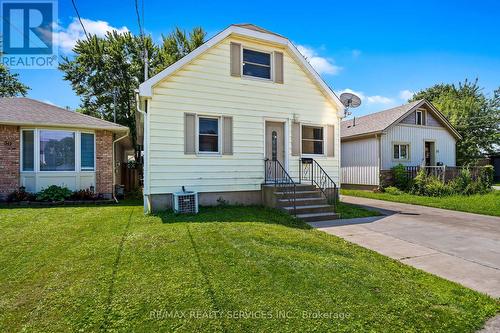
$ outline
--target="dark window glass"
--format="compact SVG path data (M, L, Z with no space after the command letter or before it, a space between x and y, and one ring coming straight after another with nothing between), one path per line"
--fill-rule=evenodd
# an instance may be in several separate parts
M416 112L416 122L418 125L422 125L422 113L420 112Z
M243 52L243 61L246 62L256 64L265 65L270 66L270 54L246 49L244 49Z
M399 145L394 145L394 159L399 159Z
M198 148L200 152L218 152L218 119L208 118L199 118L199 148Z
M22 134L22 147L23 151L22 158L23 171L34 171L34 131L30 130L31 131L23 131Z
M81 133L81 169L89 171L94 169L94 134L90 133Z
M271 77L270 71L270 67L265 67L257 65L249 64L244 64L243 70L243 74L247 76L252 76L261 78L270 79Z
M270 54L251 50L243 49L243 75L269 79L271 78L271 71L270 62L271 64Z
M75 171L75 132L57 131L40 131L40 171Z
M317 154L321 155L324 151L323 146L324 145L323 138L323 127L302 126L302 154Z

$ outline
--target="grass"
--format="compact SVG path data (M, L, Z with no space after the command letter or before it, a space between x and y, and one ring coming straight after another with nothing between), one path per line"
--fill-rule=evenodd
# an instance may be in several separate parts
M203 208L199 215L181 216L168 213L156 216L143 216L141 206L128 203L120 206L29 208L0 208L0 332L23 331L38 332L61 331L136 331L218 332L383 331L472 332L481 327L486 320L500 310L499 302L472 290L415 269L317 230L278 211L256 207L229 207Z
M336 207L336 211L340 218L345 219L358 218L376 216L382 215L378 212L373 210L369 210L358 206L346 203L340 202L339 202Z
M368 191L356 190L350 190L342 189L341 194L345 195L362 197L382 200L413 204L466 212L496 216L500 216L500 191L493 191L487 194L466 196L460 195L441 197L431 197L419 196L405 193L398 195Z

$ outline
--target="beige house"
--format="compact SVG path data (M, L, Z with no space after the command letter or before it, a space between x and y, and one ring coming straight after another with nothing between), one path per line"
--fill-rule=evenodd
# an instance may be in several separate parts
M340 161L340 122L343 106L337 97L287 38L252 25L231 25L185 57L141 85L139 91L139 110L144 128L139 130L144 141L145 168L144 177L144 198L146 211L169 208L172 202L171 194L185 189L198 192L200 204L210 205L222 200L232 203L257 204L268 202L262 196L263 184L279 183L290 179L301 189L300 184L314 185L312 190L320 188L304 169L303 158L307 158L306 164L319 166L332 182L339 183ZM312 208L307 211L304 207L303 212L314 213ZM317 198L319 204L324 199Z
M128 128L116 124L35 100L27 98L0 98L0 200L4 199L11 193L22 186L29 192L37 192L51 185L65 186L72 190L93 188L96 193L108 198L112 196L118 173L117 162L121 161L119 154L128 148L122 144L128 136Z
M342 121L341 125L342 157L341 165L342 169L341 181L343 187L365 187L372 188L380 185L381 177L394 166L400 164L407 166L434 166L439 165L456 166L456 143L461 137L442 113L426 100L419 100L414 102L353 119Z

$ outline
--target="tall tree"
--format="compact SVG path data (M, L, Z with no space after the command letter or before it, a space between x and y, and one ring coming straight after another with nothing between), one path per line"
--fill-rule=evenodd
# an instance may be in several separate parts
M18 74L12 74L5 65L0 64L0 97L15 97L20 95L25 96L29 89L29 87L20 82L18 78Z
M477 81L477 79L473 82L466 80L457 86L453 84L438 84L416 93L410 101L418 100L424 98L433 103L439 110L445 114L451 123L458 131L462 135L462 139L457 142L457 163L460 165L468 165L473 164L485 154L491 153L500 148L500 88L498 88L490 98L484 94Z
M178 28L168 36L164 37L162 45L157 45L153 43L151 36L135 36L130 33L109 32L104 38L91 35L89 39L79 40L73 50L75 54L72 58L65 57L59 67L65 73L64 79L71 82L73 89L81 99L80 112L102 118L113 122L116 109L116 122L129 127L133 138L134 146L136 141L135 132L135 90L144 80L144 49L147 49L148 61L148 76L154 75L181 58L203 43L205 34L201 28L196 28L188 35Z

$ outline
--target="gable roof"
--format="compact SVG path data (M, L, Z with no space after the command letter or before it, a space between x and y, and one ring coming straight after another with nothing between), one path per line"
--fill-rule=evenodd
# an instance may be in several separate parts
M128 132L128 127L123 126L87 115L72 111L49 104L36 100L23 97L18 98L0 98L0 124L15 125L38 126L52 126L91 129L99 129L117 132Z
M233 24L210 39L187 55L143 83L139 87L139 95L145 97L152 97L152 90L153 86L171 75L215 45L231 35L237 35L256 39L285 46L292 56L306 72L330 101L337 105L339 114L343 113L344 107L340 100L329 86L323 80L319 75L312 67L303 55L298 50L293 43L285 37L252 24L244 23L246 24Z
M435 108L432 104L424 99L423 99L399 106L360 117L356 117L354 127L354 119L345 120L341 122L341 139L381 133L387 130L387 129L401 120L416 109L425 104L433 111L443 124L458 140L462 137L460 135L456 130L441 112Z

